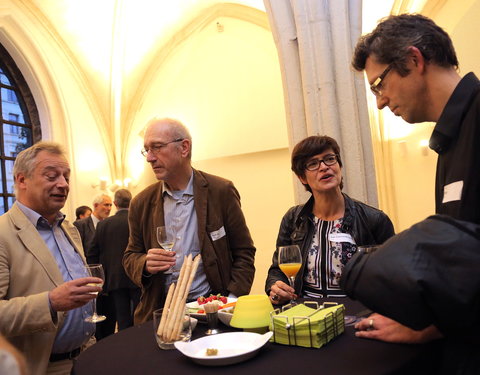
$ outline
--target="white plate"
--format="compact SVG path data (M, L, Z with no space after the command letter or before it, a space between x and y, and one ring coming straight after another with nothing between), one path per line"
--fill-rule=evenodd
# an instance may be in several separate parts
M256 333L246 332L230 332L210 336L206 336L190 342L175 342L175 346L181 353L190 358L195 362L199 364L213 366L220 366L232 364L244 361L251 358L266 344L273 334L271 331L261 335ZM218 349L218 354L214 356L206 356L206 349Z
M199 321L206 322L206 314L204 313L190 313L190 316L195 318L199 320ZM186 306L188 308L201 308L202 305L199 305L198 302L194 301L194 302L187 303ZM232 298L228 297L227 299L227 303L229 303L237 301L237 298ZM223 310L219 310L219 312L222 311L227 312L225 311L230 311L234 308L233 307Z

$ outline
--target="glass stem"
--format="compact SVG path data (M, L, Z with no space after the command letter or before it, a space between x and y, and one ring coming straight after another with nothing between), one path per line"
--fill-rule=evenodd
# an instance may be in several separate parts
M293 276L289 277L289 282L291 287L294 288L294 284L295 278L296 277Z
M92 317L97 317L96 306L96 298L92 300L92 308L93 312Z
M290 286L294 289L295 289L294 284L295 280L295 276L291 276L290 278L289 276L289 280ZM291 301L293 301L296 299L294 298L293 297Z

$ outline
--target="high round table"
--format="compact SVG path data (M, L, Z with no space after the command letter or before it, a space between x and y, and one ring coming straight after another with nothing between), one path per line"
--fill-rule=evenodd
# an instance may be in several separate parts
M154 335L152 321L140 325L123 330L100 341L80 354L74 365L72 374L79 375L101 374L105 375L148 374L204 374L223 373L227 370L229 375L242 374L306 374L314 372L320 375L334 375L421 374L435 374L439 371L434 366L438 347L435 343L420 345L391 344L372 340L361 339L354 336L355 329L351 326L345 327L345 332L320 349L286 346L268 342L253 359L227 366L213 367L196 364L176 350L163 350L158 347ZM355 315L365 308L358 303L347 299L340 299L346 308L346 314ZM199 322L194 332L193 339L202 337L208 326ZM232 328L223 327L226 332Z

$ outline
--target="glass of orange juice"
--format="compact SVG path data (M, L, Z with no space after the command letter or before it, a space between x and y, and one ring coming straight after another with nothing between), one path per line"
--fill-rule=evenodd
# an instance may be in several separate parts
M281 270L287 277L292 288L295 288L294 285L295 278L301 267L302 263L302 258L299 246L297 245L290 245L286 246L279 246L278 261L279 267ZM294 304L293 298L289 303Z

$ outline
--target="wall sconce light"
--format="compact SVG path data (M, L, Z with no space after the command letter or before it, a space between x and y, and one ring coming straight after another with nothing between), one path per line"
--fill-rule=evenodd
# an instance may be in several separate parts
M421 151L421 153L423 156L427 156L428 154L429 144L429 140L426 139L422 139L419 144Z
M91 184L92 188L96 189L98 186L99 190L105 191L107 187L107 181L106 177L102 177L99 179L99 183L95 184Z
M132 179L130 178L126 178L122 181L118 179L113 182L112 184L108 185L107 180L108 179L104 177L100 178L100 179L98 184L92 184L91 186L94 188L99 188L99 190L104 191L110 190L112 193L116 191L121 188L124 188L129 190L136 187L138 185L132 183Z

